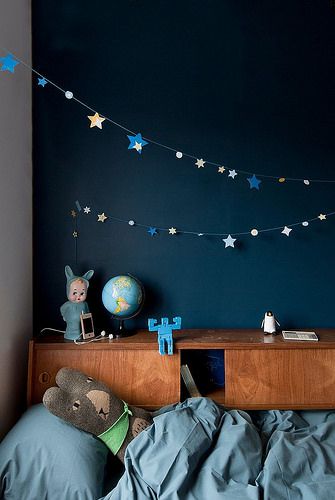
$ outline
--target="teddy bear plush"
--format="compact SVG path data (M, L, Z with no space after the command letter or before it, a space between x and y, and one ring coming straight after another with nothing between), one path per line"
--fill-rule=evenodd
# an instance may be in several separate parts
M152 416L148 411L134 406L129 406L113 394L109 387L101 382L97 381L81 372L70 368L61 368L56 375L56 382L58 386L47 389L43 397L43 403L50 412L80 429L93 434L101 439L115 455L123 461L126 447L139 433L152 424Z

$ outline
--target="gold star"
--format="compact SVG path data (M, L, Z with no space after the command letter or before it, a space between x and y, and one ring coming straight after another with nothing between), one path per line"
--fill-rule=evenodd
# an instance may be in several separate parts
M197 159L197 162L196 160L195 165L199 168L204 168L205 164L205 161L202 159Z
M136 140L135 143L135 144L133 148L137 150L135 151L141 151L142 149L142 144L137 142Z
M224 173L225 169L226 168L222 166L218 168L218 172L220 173Z
M108 218L104 213L100 213L102 214L98 214L98 221L103 222Z
M319 221L326 220L326 215L321 213L321 214L317 217L321 220Z
M71 215L74 219L77 215L77 214L75 210L71 210Z
M171 235L175 235L177 232L176 228L172 227L170 228L169 229L169 234Z
M102 123L105 119L106 118L100 117L98 113L95 113L95 115L88 116L89 120L91 121L90 126L90 128L97 127L101 129L102 129Z
M76 238L78 237L78 232L76 231L73 232L73 237Z

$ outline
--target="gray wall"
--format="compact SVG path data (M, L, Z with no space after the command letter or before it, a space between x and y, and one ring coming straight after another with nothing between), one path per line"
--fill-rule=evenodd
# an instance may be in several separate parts
M24 66L20 65L15 68L15 73L0 72L0 107L1 111L0 132L0 262L1 269L0 298L1 327L0 332L0 438L4 435L17 418L24 407L27 375L27 353L28 341L32 334L32 161L31 82L31 73ZM4 45L16 55L29 63L31 59L31 15L30 0L2 0L0 8L0 46ZM0 56L5 56L4 51L0 48Z

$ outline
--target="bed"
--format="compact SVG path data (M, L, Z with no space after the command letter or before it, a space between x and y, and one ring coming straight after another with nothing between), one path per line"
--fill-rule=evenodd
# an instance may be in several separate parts
M296 500L329 499L334 497L335 481L335 410L305 411L251 411L229 410L207 398L188 398L181 403L164 407L154 413L154 423L130 443L126 451L124 465L111 455L99 439L72 426L52 415L40 404L32 405L0 444L0 459L1 497L5 500L91 500L100 498L105 500L160 499L168 500L240 499Z
M28 381L28 402L31 406L0 445L0 493L3 500L139 500L150 499L173 500L257 499L278 500L330 500L335 490L335 421L334 388L335 330L318 330L319 342L307 344L285 344L280 336L268 338L258 331L186 330L179 333L173 356L159 356L155 339L147 332L140 332L129 338L77 346L58 338L36 339L30 342ZM70 425L48 412L40 402L46 389L55 385L56 372L65 364L104 382L122 399L133 405L160 408L153 412L154 422L128 445L123 464L109 452L104 443L94 436ZM204 349L220 349L224 351L225 386L205 397L187 398L182 394L180 383L180 366L182 362L198 361L197 354Z

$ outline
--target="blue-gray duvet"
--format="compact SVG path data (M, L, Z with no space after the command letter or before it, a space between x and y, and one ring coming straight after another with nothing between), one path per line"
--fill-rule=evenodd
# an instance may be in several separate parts
M131 442L126 451L124 473L115 487L103 500L139 500L150 499L173 500L261 499L276 500L329 500L335 497L335 412L307 412L273 411L247 413L235 410L228 411L207 398L196 398L165 408L156 414L153 425Z

